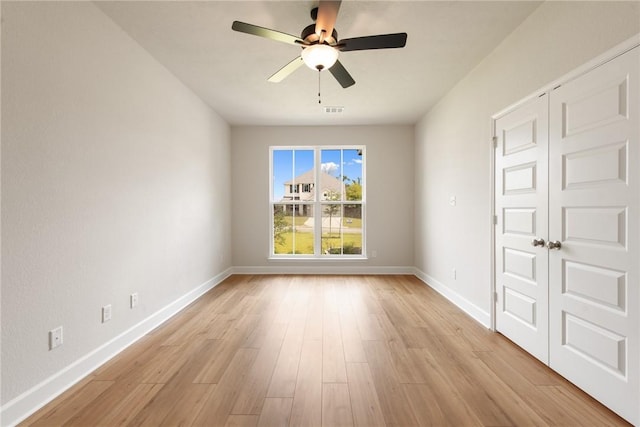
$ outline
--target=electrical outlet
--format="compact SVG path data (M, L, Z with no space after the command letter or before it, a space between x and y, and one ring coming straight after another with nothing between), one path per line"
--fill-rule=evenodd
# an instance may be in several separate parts
M371 253L371 258L376 258L378 254L377 251L378 250L372 250Z
M110 304L103 307L102 308L102 323L104 323L111 320L112 316L112 307Z
M138 304L138 293L132 293L130 296L130 308L135 308Z
M63 327L61 326L49 331L49 349L52 350L57 347L63 344Z

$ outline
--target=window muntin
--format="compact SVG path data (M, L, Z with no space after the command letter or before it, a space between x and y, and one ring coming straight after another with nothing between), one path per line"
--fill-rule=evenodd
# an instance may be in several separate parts
M270 199L271 232L270 257L300 257L304 258L361 257L365 254L364 186L364 147L342 146L329 148L319 147L270 147L271 190Z

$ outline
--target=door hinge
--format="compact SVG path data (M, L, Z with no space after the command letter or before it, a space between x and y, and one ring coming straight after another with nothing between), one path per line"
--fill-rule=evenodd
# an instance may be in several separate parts
M493 215L493 224L496 225L498 224L498 219L497 215Z
M493 136L492 139L492 144L493 148L497 148L498 140L497 136Z
M497 303L498 301L498 292L494 291L494 302Z

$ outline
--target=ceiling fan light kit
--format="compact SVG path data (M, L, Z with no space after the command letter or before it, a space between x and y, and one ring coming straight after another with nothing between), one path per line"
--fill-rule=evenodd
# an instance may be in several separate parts
M338 58L339 52L332 46L325 44L317 44L304 48L301 55L304 62L310 69L318 70L329 69L334 65Z
M338 40L338 35L334 28L341 1L327 0L320 0L317 8L312 9L311 16L315 23L304 28L300 37L238 21L233 21L232 30L298 46L302 48L301 56L295 58L268 79L269 82L279 82L299 68L302 63L306 64L309 68L320 71L327 68L344 89L355 84L354 80L338 59L339 52L380 49L401 48L406 45L407 33L401 33L367 36Z

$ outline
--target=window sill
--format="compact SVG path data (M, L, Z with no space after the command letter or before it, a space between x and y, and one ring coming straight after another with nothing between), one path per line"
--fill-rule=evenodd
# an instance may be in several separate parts
M272 256L268 257L268 261L277 261L275 262L284 261L297 261L302 262L306 261L321 262L332 262L336 261L340 262L359 261L366 261L370 259L366 256L359 256L324 256L320 257L310 256Z

